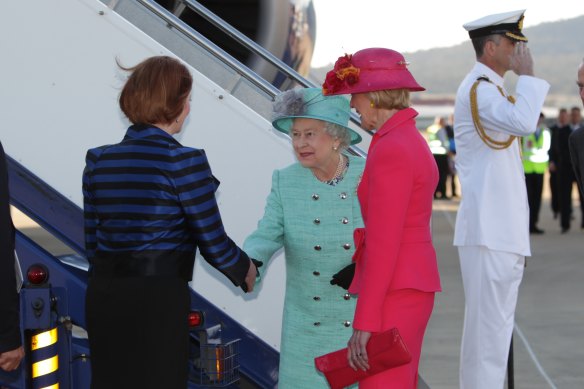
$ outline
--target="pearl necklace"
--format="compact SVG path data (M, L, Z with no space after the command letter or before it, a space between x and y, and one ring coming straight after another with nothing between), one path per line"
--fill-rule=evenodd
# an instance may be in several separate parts
M313 174L320 182L327 183L336 179L340 177L342 174L345 168L346 164L344 161L344 156L341 154L339 154L339 162L332 178L327 180L328 179L322 179L317 176L315 172L313 172Z

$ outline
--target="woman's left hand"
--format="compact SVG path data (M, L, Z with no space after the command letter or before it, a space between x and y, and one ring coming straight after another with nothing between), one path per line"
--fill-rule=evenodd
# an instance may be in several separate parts
M355 370L360 369L365 371L369 368L367 351L366 350L366 346L371 336L371 332L364 331L358 330L354 330L353 334L348 343L348 356L347 354L349 365Z

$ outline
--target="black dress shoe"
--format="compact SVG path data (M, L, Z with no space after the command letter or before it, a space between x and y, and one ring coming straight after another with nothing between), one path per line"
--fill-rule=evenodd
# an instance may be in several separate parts
M561 232L563 234L567 233L570 229L569 227L562 227Z
M533 234L544 234L545 232L545 231L536 227L534 227L530 229L530 233Z

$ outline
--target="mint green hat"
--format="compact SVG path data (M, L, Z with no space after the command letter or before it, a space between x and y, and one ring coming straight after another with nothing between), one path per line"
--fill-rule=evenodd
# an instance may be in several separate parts
M351 145L358 143L362 140L361 136L356 132L348 127L350 112L350 104L347 98L340 95L330 96L323 96L321 88L299 88L286 91L277 96L274 105L274 118L272 125L278 130L284 133L288 134L292 126L293 120L297 118L303 118L316 119L335 124L345 128L349 132Z

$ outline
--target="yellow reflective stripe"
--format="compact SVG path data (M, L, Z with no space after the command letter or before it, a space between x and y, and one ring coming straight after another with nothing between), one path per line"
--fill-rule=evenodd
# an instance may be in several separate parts
M51 358L41 361L32 364L32 377L35 378L49 374L57 370L58 368L58 357L57 355Z
M59 389L59 383L55 383L57 384L53 384L53 385L41 388L39 389Z
M52 345L57 342L57 328L37 334L32 336L31 343L31 349L32 351Z

